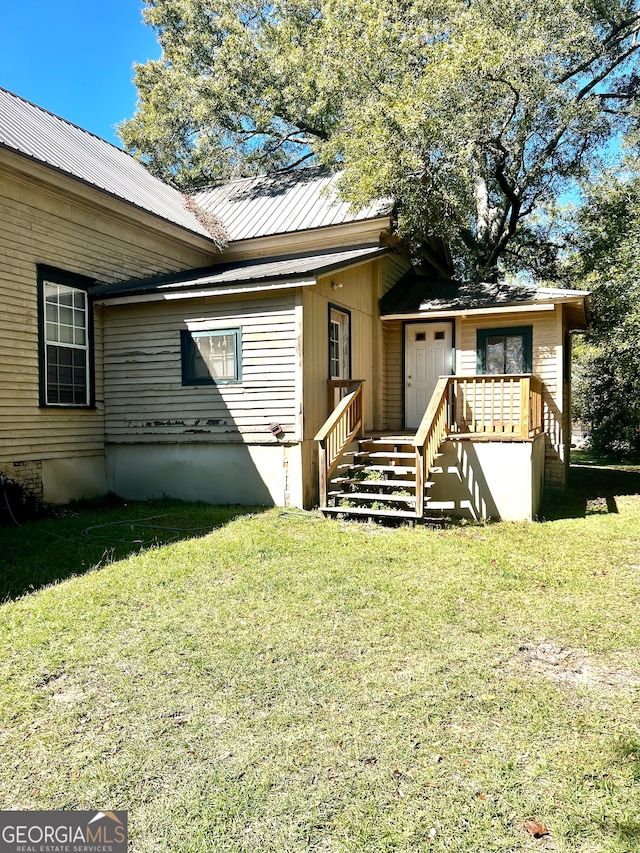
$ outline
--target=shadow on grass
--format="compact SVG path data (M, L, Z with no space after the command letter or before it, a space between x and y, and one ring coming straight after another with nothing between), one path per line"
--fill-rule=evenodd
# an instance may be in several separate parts
M564 494L545 499L540 516L547 520L584 517L588 515L614 513L618 513L617 497L640 494L640 464L624 464L618 461L595 457L585 453L573 453L568 481Z
M99 502L85 502L60 509L57 517L28 522L18 526L0 526L0 603L35 591L45 586L104 566L150 548L205 535L242 515L265 511L266 507L220 506L171 500L143 502L125 502L114 498Z

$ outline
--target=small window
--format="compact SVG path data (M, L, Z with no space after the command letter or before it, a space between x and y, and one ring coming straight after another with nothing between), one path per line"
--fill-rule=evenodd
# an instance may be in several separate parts
M445 340L445 334L444 330L440 330L442 331L436 331L434 337L435 340Z
M477 370L479 374L494 375L523 374L531 373L532 367L532 326L486 330L477 330Z
M183 330L181 333L182 385L188 385L227 383L239 382L241 378L241 338L239 329L197 331Z
M40 354L41 364L40 387L41 405L67 407L91 405L91 337L89 299L85 289L76 285L76 277L42 269L39 271L40 321Z
M426 333L424 332L418 332L416 333L415 334L415 341L418 342L426 342Z
M350 314L346 312L330 306L329 313L329 379L349 379L351 370L350 359Z

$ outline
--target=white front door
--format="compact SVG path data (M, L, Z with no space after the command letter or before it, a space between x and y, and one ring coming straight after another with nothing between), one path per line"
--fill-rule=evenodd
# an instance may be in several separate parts
M439 377L443 375L450 375L452 371L452 322L434 322L433 323L409 324L405 325L405 429L417 429L429 403Z

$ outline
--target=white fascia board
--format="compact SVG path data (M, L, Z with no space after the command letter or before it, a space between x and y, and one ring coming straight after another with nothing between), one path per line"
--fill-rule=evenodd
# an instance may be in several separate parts
M234 286L220 287L213 289L188 290L172 293L155 292L146 294L96 299L94 304L103 305L119 305L166 301L173 301L197 298L224 296L252 293L269 293L274 291L316 285L316 277L312 279L289 280L284 282L279 282L248 284Z
M471 309L443 310L434 311L426 310L421 312L381 315L381 320L418 320L447 319L453 317L481 316L495 314L553 311L556 303L535 303L524 305L520 303L510 305Z

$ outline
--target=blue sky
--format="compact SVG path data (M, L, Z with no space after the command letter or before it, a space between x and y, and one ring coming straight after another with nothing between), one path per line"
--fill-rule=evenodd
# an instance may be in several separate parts
M153 30L142 23L142 0L0 0L0 86L9 90L116 144L120 144L115 129L116 124L134 114L137 94L132 80L134 63L160 57L160 49Z

